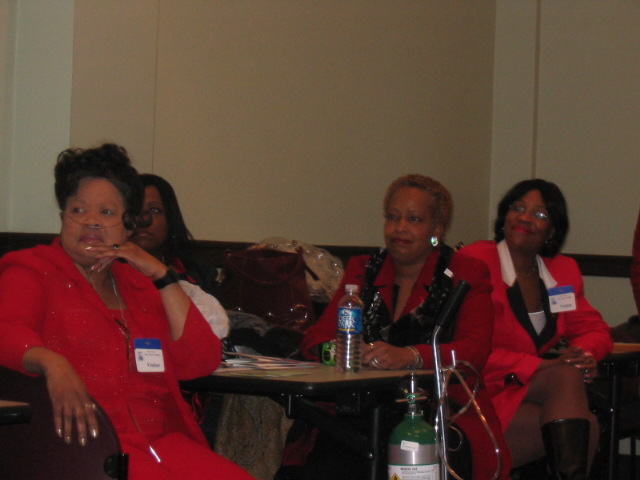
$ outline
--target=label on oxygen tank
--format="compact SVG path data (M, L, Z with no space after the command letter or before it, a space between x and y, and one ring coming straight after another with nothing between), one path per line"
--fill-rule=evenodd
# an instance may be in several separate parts
M389 480L439 480L440 476L440 472L436 446L435 444L421 444L417 442L402 440L399 445L389 445L390 451L388 469L388 476ZM423 462L419 462L420 457Z
M389 465L388 470L390 480L439 480L439 464L434 465Z

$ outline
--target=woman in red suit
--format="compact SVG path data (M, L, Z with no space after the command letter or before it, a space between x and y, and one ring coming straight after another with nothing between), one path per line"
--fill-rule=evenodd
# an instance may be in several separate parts
M597 362L611 351L612 345L609 328L600 315L585 298L582 277L575 261L558 253L564 241L569 225L565 199L555 184L537 178L518 183L500 200L495 227L495 241L481 241L464 248L462 252L485 261L490 270L493 286L492 294L496 316L491 354L484 370L485 381L502 424L515 467L546 455L556 478L584 479L595 452L598 440L598 423L588 406L585 383L591 382L597 373ZM559 345L561 354L548 358L544 356Z
M389 186L384 201L384 235L386 248L372 256L356 257L349 262L342 280L342 285L317 323L308 329L301 345L304 355L317 359L319 344L335 338L337 326L337 305L346 284L359 285L365 305L363 322L366 342L363 357L364 363L375 369L433 368L432 348L429 344L434 320L448 293L463 279L472 285L460 308L455 324L448 333L441 348L444 365L451 365L454 350L458 361L467 361L479 372L488 357L493 324L493 318L488 271L483 263L454 252L442 242L451 220L452 200L449 192L437 181L421 175L407 175L396 180ZM472 457L472 479L491 479L500 466L500 478L508 478L509 461L498 421L485 390L481 388L477 399L497 438L502 455L501 462L497 461L494 444L474 411L470 409L456 421L469 439ZM467 403L461 391L451 387L451 398L460 405ZM470 370L467 378L472 383L479 381Z
M60 236L52 245L8 253L0 262L0 364L24 372L45 375L52 404L56 431L67 444L75 437L82 446L98 435L94 399L106 410L118 434L124 452L129 454L129 476L130 480L157 479L251 479L242 469L211 451L188 406L181 397L178 380L203 376L214 370L221 361L221 344L203 317L179 286L175 272L129 240L142 208L143 187L124 149L115 145L106 144L96 149L63 151L60 155L55 169L55 188L62 224Z

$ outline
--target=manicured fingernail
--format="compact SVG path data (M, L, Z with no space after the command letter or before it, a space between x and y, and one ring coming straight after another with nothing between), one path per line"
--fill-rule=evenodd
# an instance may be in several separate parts
M92 428L90 433L93 438L97 438L98 436L98 430L96 428Z
M86 446L87 442L87 438L83 436L84 437L80 437L79 442L81 446Z
M87 247L86 245L85 250L91 250L92 248L92 246L90 245L88 246Z
M62 438L62 429L60 428L59 427L56 431L59 438Z
M71 444L71 436L65 436L64 439L65 443L67 444Z

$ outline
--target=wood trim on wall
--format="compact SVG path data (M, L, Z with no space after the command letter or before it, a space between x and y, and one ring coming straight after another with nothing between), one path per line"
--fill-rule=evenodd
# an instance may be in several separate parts
M632 256L603 255L578 254L564 254L575 259L579 265L583 275L586 276L608 277L629 278L630 274Z
M631 256L573 254L567 253L566 255L575 259L579 265L583 275L601 277L630 278ZM225 252L244 249L254 244L247 242L213 241L199 240L195 242L195 255L202 261L219 267L223 265ZM48 244L58 235L54 234L31 233L0 232L0 256L9 251L32 247L41 244ZM349 258L359 255L370 254L376 251L379 247L369 246L318 245L333 255L341 259L345 265Z

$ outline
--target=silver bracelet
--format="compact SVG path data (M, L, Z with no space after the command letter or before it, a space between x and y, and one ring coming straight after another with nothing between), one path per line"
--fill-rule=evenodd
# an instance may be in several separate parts
M409 349L414 355L414 363L406 368L413 369L419 369L423 367L424 365L424 360L422 356L416 347L412 346L406 346L405 348Z

